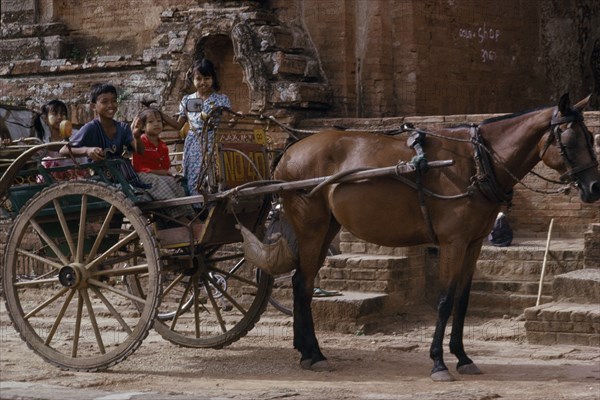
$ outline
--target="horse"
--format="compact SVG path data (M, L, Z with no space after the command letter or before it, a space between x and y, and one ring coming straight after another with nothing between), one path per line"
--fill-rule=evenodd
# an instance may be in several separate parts
M513 188L540 160L561 174L561 179L576 186L583 202L590 203L600 199L600 176L591 133L584 124L582 111L589 101L589 96L572 107L567 93L560 98L558 105L489 119L478 125L461 126L425 133L425 140L419 140L422 152L420 160L453 160L453 165L442 168L417 168L405 176L388 176L327 185L316 191L297 190L281 192L283 208L296 236L298 248L298 261L293 279L293 345L301 353L300 364L302 368L318 371L333 369L321 351L315 332L311 304L315 278L325 258L329 244L342 226L358 238L383 246L409 246L433 243L439 246L440 290L437 306L437 320L430 350L433 366L430 376L433 381L450 381L454 379L443 359L443 337L451 313L453 318L449 344L450 352L458 358L457 372L461 374L478 374L483 373L466 353L463 342L463 332L473 274L483 241L489 233L501 207L510 203ZM378 133L327 129L295 142L287 148L274 168L274 180L292 181L338 174L354 169L387 167L415 156L413 148L419 147L393 136Z

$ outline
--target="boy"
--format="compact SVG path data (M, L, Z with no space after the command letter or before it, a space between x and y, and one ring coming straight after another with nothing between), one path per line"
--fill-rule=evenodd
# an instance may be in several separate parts
M126 123L114 120L114 116L117 111L117 89L111 84L95 84L91 90L91 102L96 114L96 118L86 124L70 138L70 142L59 151L62 156L85 156L94 161L109 159L122 158L123 147L126 146L129 150L140 154L144 153L144 145L140 138L141 134L139 132L134 136L130 127Z

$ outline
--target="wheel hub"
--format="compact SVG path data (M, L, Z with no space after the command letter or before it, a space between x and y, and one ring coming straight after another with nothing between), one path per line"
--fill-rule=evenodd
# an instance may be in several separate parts
M72 288L79 288L84 286L87 282L86 276L87 277L86 271L81 265L73 264L71 265L63 266L60 270L58 275L60 283L65 287Z

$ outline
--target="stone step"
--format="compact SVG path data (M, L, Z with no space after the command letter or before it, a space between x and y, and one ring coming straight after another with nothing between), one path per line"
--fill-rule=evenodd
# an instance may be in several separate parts
M537 299L537 294L494 293L475 291L471 291L468 314L483 317L489 317L518 316L522 314L526 308L535 306ZM551 302L553 297L544 294L540 299L540 303Z
M590 346L600 346L600 308L598 304L582 304L566 302L552 302L535 307L525 309L525 326L527 338L530 343L550 345L557 344L570 344Z
M369 333L377 328L382 318L391 313L390 296L386 294L345 291L339 296L314 298L312 305L315 329L319 330L332 331L344 333Z
M583 269L556 276L554 279L552 288L554 301L560 302L581 303L587 303L600 304L600 269Z

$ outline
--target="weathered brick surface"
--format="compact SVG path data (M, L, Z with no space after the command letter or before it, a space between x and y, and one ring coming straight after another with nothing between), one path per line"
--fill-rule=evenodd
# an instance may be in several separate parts
M556 344L572 344L590 346L600 346L600 304L554 303L549 303L540 306L526 309L525 314L526 321L525 325L528 341L532 343L545 344L549 345Z
M585 246L584 255L584 266L587 268L600 268L600 223L594 223L590 225L590 229L584 233L584 242Z

